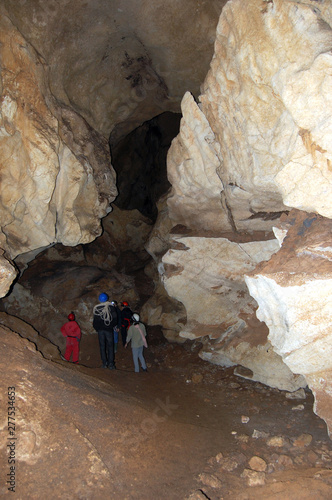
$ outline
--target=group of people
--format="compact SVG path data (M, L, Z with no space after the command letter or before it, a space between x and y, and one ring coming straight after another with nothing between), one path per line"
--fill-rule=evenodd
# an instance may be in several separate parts
M105 293L99 294L99 303L93 309L93 327L98 334L100 353L103 368L115 369L115 354L117 351L119 336L120 333L123 346L126 348L131 341L131 345L135 372L140 372L139 361L143 371L147 371L146 363L143 355L143 348L147 347L145 326L140 320L138 313L133 313L126 301L121 302L119 306L116 300L109 301L109 296ZM78 363L79 357L79 344L81 337L81 330L75 319L74 313L68 314L68 321L61 328L62 333L66 338L66 348L64 359L70 361L71 355L73 363Z

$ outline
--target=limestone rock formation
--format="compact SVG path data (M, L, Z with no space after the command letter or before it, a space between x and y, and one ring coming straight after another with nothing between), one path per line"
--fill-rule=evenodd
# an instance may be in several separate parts
M3 254L4 253L0 248L0 297L5 296L8 292L12 283L17 275L17 271L14 266L12 262L5 258Z
M154 281L155 287L153 295L145 302L141 311L141 317L148 325L157 325L162 326L163 335L171 342L183 343L187 340L179 335L186 321L186 313L184 305L178 300L170 297L159 277L164 273L164 265L162 262L162 257L170 247L170 233L174 224L170 219L167 204L167 194L158 201L158 217L156 223L153 228L145 245L145 249L149 253L153 260L145 267L144 271L147 276Z
M269 366L269 354L263 363L258 352L252 351L253 337L241 357L240 342L236 348L220 340L238 337L246 343L246 332L250 328L249 311L254 314L255 306L246 289L244 277L249 260L254 255L253 269L261 261L267 261L278 251L278 243L284 236L281 230L273 241L271 232L282 214L294 207L330 218L332 214L331 134L332 130L331 74L332 62L330 54L332 39L330 2L291 2L250 0L244 4L237 0L232 0L224 7L218 24L214 55L197 104L189 93L183 98L180 134L173 142L168 155L168 176L173 188L168 199L169 215L174 226L182 225L182 237L173 238L173 246L162 259L165 266L164 283L169 294L186 305L187 321L180 334L191 338L204 337L202 355L214 359L222 364L239 363L253 372L255 378L257 366ZM303 385L306 372L298 364L278 369L295 377ZM276 315L284 319L286 311L275 301ZM267 299L262 288L254 294L256 301ZM277 349L275 355L280 365L283 354ZM287 331L280 329L278 336L287 337ZM306 307L305 300L297 303L297 308ZM266 338L259 345L272 346ZM328 232L324 238L330 241ZM272 246L268 250L267 239ZM310 330L310 321L305 327Z
M125 7L121 1L90 0L83 3L63 0L47 2L28 0L19 3L5 0L0 4L1 24L1 74L0 143L1 163L0 214L1 218L0 245L9 259L20 255L21 262L31 260L41 249L59 242L71 246L88 243L101 234L100 220L111 210L110 204L116 196L115 175L110 162L109 137L113 146L121 138L143 122L165 111L179 111L179 104L183 94L188 88L197 96L213 52L216 25L225 0L203 3L193 0L180 5L172 0L165 1L161 9L158 3L129 1Z
M218 24L215 51L210 70L202 88L201 107L220 145L221 175L228 207L231 211L237 228L248 227L248 219L264 211L276 212L283 209L285 205L305 210L313 207L324 216L331 216L329 197L332 175L329 166L331 151L331 133L332 121L330 112L331 102L331 59L329 53L332 43L332 31L328 23L331 19L331 2L322 2L318 7L316 2L297 3L280 1L266 2L250 0L244 6L241 2L234 0L227 4Z
M162 279L168 294L178 300L184 305L188 320L179 333L180 337L202 340L203 346L199 357L222 366L231 366L240 365L248 370L237 370L238 375L255 380L280 389L292 391L307 385L305 379L300 376L294 377L291 371L283 362L280 356L274 352L267 338L268 331L264 324L255 321L256 302L250 298L243 277L262 260L268 260L279 247L276 240L241 243L233 242L225 238L209 238L173 236L172 240L173 246L162 259L165 269Z
M316 410L320 416L324 418L330 429L332 428L330 387L332 370L332 338L330 333L332 324L332 274L331 251L332 221L314 213L310 214L294 210L282 224L284 229L288 228L287 235L279 252L274 255L269 262L262 264L245 278L251 294L258 303L257 317L269 327L269 339L276 353L280 355L292 372L303 374L316 397Z
M110 202L116 197L115 175L110 164L108 141L90 128L82 117L53 98L49 91L45 67L39 54L22 36L6 16L1 15L1 67L2 89L0 130L1 174L0 201L1 224L0 245L11 258L23 253L59 242L71 246L92 241L101 231L100 220L110 209Z
M326 298L330 292L330 237L332 170L332 112L331 89L332 6L330 1L250 0L230 0L224 7L215 33L215 26L224 1L200 2L173 2L129 1L126 10L120 1L88 0L83 4L74 1L4 0L0 7L1 102L0 143L1 162L0 211L1 220L0 247L6 252L0 262L4 294L14 273L5 259L32 253L56 243L73 246L90 242L102 233L100 220L108 213L117 194L115 174L109 158L109 141L112 146L141 123L167 110L177 112L183 95L181 129L168 154L168 178L173 187L167 201L169 213L160 217L147 245L173 303L157 288L161 307L153 303L145 312L154 322L161 321L170 338L202 338L202 357L223 364L238 364L241 375L279 387L293 389L304 385L303 375L316 393L316 409L330 424L330 302ZM7 301L14 311L29 315L33 303L39 331L48 329L48 311L53 308L56 317L64 282L68 292L63 309L74 303L84 316L98 285L126 291L117 271L108 275L102 269L87 265L86 257L100 264L102 256L77 249L77 265L69 270L67 260L53 262L50 281L46 272L34 284L26 273L26 289L17 288ZM293 207L304 213L304 223L294 222L297 233L295 257L289 246L291 231L278 220ZM326 230L308 242L306 222ZM122 234L132 234L132 243L140 240L137 225L128 224ZM198 87L205 75L215 41L213 59L198 98ZM259 314L271 331L256 320L257 302ZM115 253L103 262L103 266L113 265ZM138 249L151 229L143 222L144 234ZM86 302L80 300L87 288L91 294ZM32 289L40 299L36 306ZM251 297L245 285L244 275L250 288ZM142 249L141 262L147 256ZM312 301L316 293L322 299Z

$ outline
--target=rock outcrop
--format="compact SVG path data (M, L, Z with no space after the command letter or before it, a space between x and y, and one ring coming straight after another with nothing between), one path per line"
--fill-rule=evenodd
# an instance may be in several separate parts
M13 263L4 257L4 252L0 248L0 297L5 296L8 292L12 283L17 275L17 271Z
M260 242L233 242L225 238L173 237L172 241L175 249L169 250L163 259L165 270L163 282L167 291L171 297L175 297L185 306L187 321L179 333L180 337L202 340L203 347L199 355L204 359L223 366L240 365L248 370L237 370L237 374L281 389L292 391L306 386L305 378L298 376L294 377L291 371L282 361L281 357L274 352L267 336L268 332L266 327L255 319L256 303L248 294L243 276L261 260L268 260L276 250L276 240Z
M1 71L2 87L0 133L1 173L0 204L1 223L0 246L10 258L14 258L18 255L59 242L71 246L92 241L101 233L100 219L110 211L110 203L116 197L115 174L110 163L108 141L88 125L86 121L72 109L55 100L50 92L44 62L33 46L26 41L7 17L1 15Z
M276 353L280 355L292 372L303 374L316 397L315 410L327 423L330 430L332 428L331 407L332 343L331 329L332 325L332 266L331 249L332 221L313 213L309 214L293 210L286 221L282 221L282 227L287 233L279 252L274 255L269 262L262 264L250 275L245 278L251 294L259 305L256 316L269 327L269 339Z
M168 155L168 176L173 188L168 198L169 216L175 228L181 227L180 236L171 235L169 251L161 258L165 268L162 278L169 295L185 304L187 322L179 335L191 338L202 338L202 356L223 364L242 364L248 377L263 376L257 370L259 365L270 379L267 383L279 386L278 373L288 373L288 383L302 385L310 380L305 349L298 353L299 359L280 347L291 333L287 321L289 304L282 308L282 300L274 299L274 313L260 305L259 319L269 318L268 327L275 322L280 327L263 340L248 334L257 305L250 297L243 278L261 262L278 260L278 241L286 234L283 228L275 230L276 237L271 232L282 216L292 207L299 209L307 219L307 212L313 212L327 223L319 245L321 271L312 275L313 282L307 291L304 281L300 285L304 293L296 292L292 300L299 314L307 315L309 289L329 287L329 277L320 282L325 273L329 242L331 234L328 224L332 215L331 194L332 189L331 150L332 117L331 87L332 55L331 2L292 2L251 0L245 3L233 0L224 7L217 29L214 55L197 104L189 93L183 98L180 134L173 142ZM327 348L326 337L330 322L330 307L322 301L317 310L317 315L325 326L320 326L320 340ZM271 282L272 291L267 294L263 284L271 281L260 277L261 285L252 294L258 304L265 304L278 288ZM313 316L301 323L301 332L296 329L291 335L298 342L311 335ZM274 355L280 366L268 375L271 345L276 346ZM291 259L288 268L293 282L297 283L298 268Z

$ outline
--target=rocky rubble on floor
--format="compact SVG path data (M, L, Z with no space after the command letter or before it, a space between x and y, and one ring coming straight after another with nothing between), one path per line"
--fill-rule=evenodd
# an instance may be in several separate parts
M260 498L270 499L273 492L281 492L285 484L292 483L291 491L286 499L308 498L303 490L309 486L311 498L326 499L332 496L332 449L329 444L318 440L314 440L311 434L301 434L291 439L285 436L271 436L267 433L261 432L255 430L251 436L234 432L234 451L226 454L222 451L208 460L205 469L197 476L197 489L188 496L186 500L217 499L234 498L241 500Z

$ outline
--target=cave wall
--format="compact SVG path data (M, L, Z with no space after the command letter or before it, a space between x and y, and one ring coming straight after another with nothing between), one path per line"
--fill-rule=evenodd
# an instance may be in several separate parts
M49 91L46 71L37 53L13 25L6 15L1 15L0 44L2 66L1 73L2 85L0 135L1 170L0 203L1 223L0 246L10 258L59 242L72 246L81 243L88 243L101 233L100 218L108 214L110 202L116 197L115 174L111 166L107 140L90 127L85 120L74 111L55 100Z
M170 1L162 10L153 2L132 3L126 13L118 2L88 1L83 6L73 1L50 2L5 0L1 5L1 122L0 126L1 180L0 188L2 293L7 293L16 272L10 259L58 243L71 246L88 243L101 234L100 219L107 215L117 194L116 180L109 156L109 134L112 145L142 122L164 111L178 111L181 98L182 119L179 135L173 142L168 155L168 180L172 186L164 213L159 218L146 247L154 258L164 288L171 297L176 310L172 319L166 293L158 291L164 302L145 309L146 316L164 325L172 340L194 338L202 341L202 358L224 365L243 365L248 377L278 387L292 389L310 383L316 395L316 409L331 426L330 357L329 328L331 301L318 301L314 315L311 310L310 293L325 295L329 287L330 238L331 202L332 121L331 80L332 14L330 1L302 1L229 0L214 31L223 2L187 2L180 13L176 2ZM286 269L287 279L280 280L280 273L288 260L280 261L292 223L300 237L295 243L298 260L308 266L307 254L320 268L294 280L299 268ZM303 212L305 221L315 214L325 229L309 246L301 239L304 222L293 215L292 208ZM312 343L311 325L319 321L323 326L317 330L316 364L307 355ZM283 338L302 336L305 344L295 343L294 355L283 349ZM301 314L307 318L299 330L285 321L289 316L297 326ZM282 268L272 273L268 263L277 261ZM319 354L324 350L325 365L321 366ZM137 29L133 30L129 21L135 19Z
M224 365L239 364L248 369L245 376L284 388L282 374L286 374L286 384L301 385L308 383L317 394L316 409L331 426L330 416L332 403L329 389L331 366L330 320L332 312L329 296L330 281L331 201L332 181L331 160L332 104L331 97L332 39L330 2L272 2L231 0L224 8L218 24L214 55L198 102L188 93L183 97L180 133L173 142L168 155L168 174L172 189L167 201L172 228L169 234L169 249L161 258L160 277L171 297L184 303L188 320L179 332L180 337L200 339L202 343L201 357ZM324 230L314 236L311 245L307 246L302 220L295 220L291 207L302 212L304 220L310 221L312 212ZM292 223L299 236L296 242L296 262L302 262L302 270L289 257L294 250L286 234ZM279 263L278 271L271 273L269 261ZM264 324L254 323L258 303L257 319ZM289 216L288 225L281 222ZM285 257L283 261L279 257L280 251Z
M122 1L89 0L83 3L72 0L50 1L46 3L40 0L4 1L0 3L1 25L1 66L0 167L1 175L0 198L0 246L4 251L3 266L12 269L5 288L6 292L16 271L10 259L20 256L20 261L27 263L42 249L56 243L73 246L90 242L101 234L100 220L111 210L111 203L117 195L116 176L111 164L109 140L112 146L143 122L165 111L179 111L181 98L188 88L197 96L213 52L216 25L225 0L216 0L207 3L191 0L179 6L176 0L167 0L161 9L158 3L129 1L124 7Z

